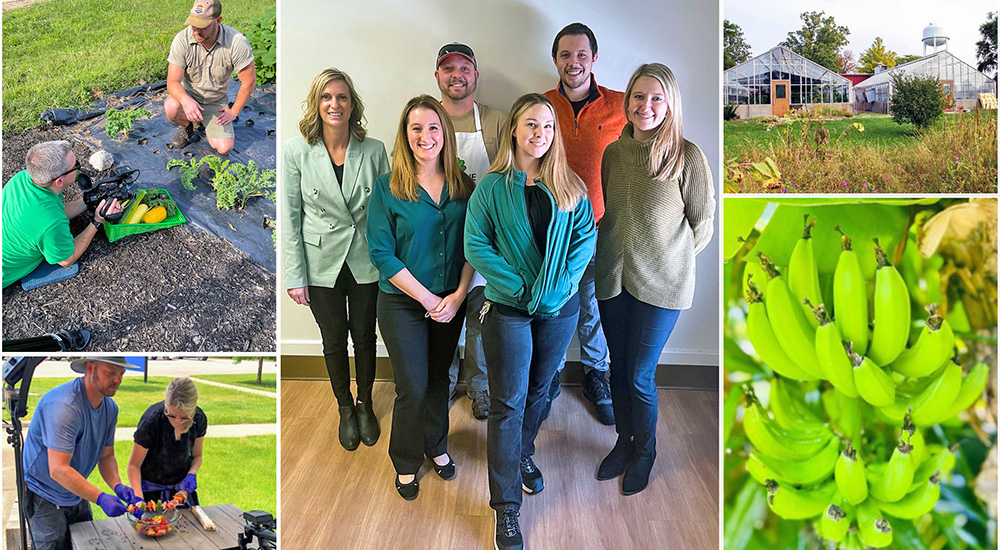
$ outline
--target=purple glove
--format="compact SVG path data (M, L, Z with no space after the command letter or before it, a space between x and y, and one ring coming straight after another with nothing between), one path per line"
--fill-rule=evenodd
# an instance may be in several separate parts
M126 513L126 506L121 503L116 497L106 493L101 493L97 499L97 503L103 511L108 517L115 517L120 516Z
M183 490L189 494L189 495L195 491L197 487L196 474L194 473L189 473L184 479L181 484Z
M133 489L121 483L117 484L114 489L114 490L119 499L126 503L126 505L142 501L142 500L135 495Z

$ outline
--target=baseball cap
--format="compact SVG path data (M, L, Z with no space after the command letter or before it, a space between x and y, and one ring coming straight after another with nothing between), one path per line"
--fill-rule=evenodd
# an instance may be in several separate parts
M204 28L210 25L212 21L220 16L222 8L220 0L196 0L194 3L189 15L184 24L200 28Z
M70 365L73 371L81 374L86 373L86 361L99 361L113 364L127 369L130 366L125 357L119 356L107 356L105 357L84 357L73 360Z
M453 42L442 47L438 53L436 67L439 66L444 58L450 55L455 54L461 55L473 63L474 68L478 69L477 64L473 50L468 46L461 43Z

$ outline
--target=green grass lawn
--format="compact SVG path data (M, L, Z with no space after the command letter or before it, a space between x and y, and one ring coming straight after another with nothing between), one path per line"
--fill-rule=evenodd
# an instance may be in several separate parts
M101 96L142 84L166 79L168 51L174 35L181 31L192 4L190 0L133 0L115 3L108 0L49 0L34 5L5 12L2 18L3 52L3 132L22 131L38 125L40 111L53 107L85 107ZM275 4L274 0L246 0L224 4L223 23L245 33L253 17L258 17Z
M276 391L276 381L277 377L275 373L264 373L262 376L262 383L258 386L256 373L248 373L246 374L206 375L194 375L195 378L239 386L262 391Z
M228 504L233 504L243 510L263 510L276 515L276 449L277 435L230 438L205 438L203 449L203 464L198 473L198 494L201 506ZM132 447L131 442L121 441L115 443L115 452L122 481L128 485L126 470ZM113 495L96 467L87 480L103 491ZM95 520L108 518L99 507L92 504L92 509Z
M848 118L828 120L826 127L830 134L830 142L846 149L856 149L876 147L898 147L905 146L919 139L913 132L912 126L896 124L888 115L865 115ZM744 147L748 139L755 146L765 147L772 142L777 142L784 138L782 131L787 128L798 137L802 123L796 122L790 126L777 126L768 131L766 125L752 118L751 120L729 121L724 123L724 147L727 158L736 156L740 148ZM854 130L852 124L861 123L866 130L862 133ZM946 121L950 122L950 117L946 117Z
M210 425L262 423L276 423L276 399L244 392L203 384L198 386L199 396L198 406L205 411ZM163 399L165 390L172 377L151 377L145 385L139 376L126 376L114 399L119 408L118 426L127 427L136 427L143 412L151 405ZM70 378L36 378L31 382L27 421L31 418L35 404L44 392L72 379ZM8 418L5 410L3 418Z

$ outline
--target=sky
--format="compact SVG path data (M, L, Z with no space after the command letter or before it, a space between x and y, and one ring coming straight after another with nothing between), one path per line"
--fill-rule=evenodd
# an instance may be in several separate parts
M856 61L879 35L887 47L898 55L913 54L923 56L922 32L929 23L944 27L945 35L949 37L948 50L960 59L973 66L977 64L975 44L980 39L979 26L986 21L988 12L997 10L997 0L964 0L960 3L923 0L874 0L814 0L790 3L785 0L725 0L723 17L740 26L754 56L764 53L786 39L788 33L802 28L800 13L808 11L823 11L828 16L832 15L839 26L847 26L850 32L846 49L853 51ZM928 53L934 51L929 46Z

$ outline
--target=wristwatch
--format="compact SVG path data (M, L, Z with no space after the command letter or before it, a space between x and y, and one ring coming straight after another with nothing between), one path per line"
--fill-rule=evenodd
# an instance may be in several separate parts
M94 227L99 230L102 224L102 222L100 222L95 219L93 219L92 222L91 222Z

